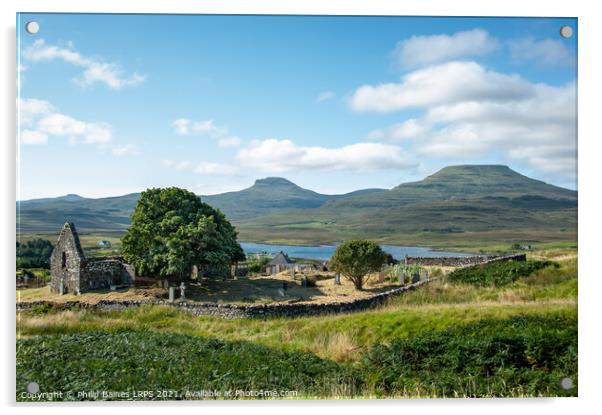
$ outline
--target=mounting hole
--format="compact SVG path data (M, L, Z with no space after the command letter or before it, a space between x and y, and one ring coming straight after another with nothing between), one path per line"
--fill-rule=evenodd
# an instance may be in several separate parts
M560 29L560 35L564 38L571 38L573 34L573 30L571 26L562 26Z
M34 382L29 382L31 383L28 383L26 388L28 393L33 394L35 394L39 392L40 390L38 383Z
M574 386L573 380L570 378L566 377L561 380L560 384L563 390L569 390L573 388Z
M36 34L39 30L39 24L35 21L29 21L31 22L27 22L25 26L26 31L31 34Z

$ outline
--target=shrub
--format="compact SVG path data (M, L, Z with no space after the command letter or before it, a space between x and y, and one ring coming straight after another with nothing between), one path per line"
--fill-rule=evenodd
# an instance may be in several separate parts
M257 255L250 257L247 263L249 273L257 273L261 272L264 267L270 262L271 258L267 255Z
M570 316L550 315L546 316L516 316L509 319L492 319L439 331L428 332L411 338L393 340L390 345L377 345L368 353L363 362L363 369L368 385L378 395L386 395L405 390L416 391L444 396L504 396L520 393L530 395L544 394L576 396L576 389L564 391L560 386L561 379L568 377L577 382L577 318Z
M551 266L558 267L558 264L550 261L497 261L458 269L449 274L450 281L471 284L481 286L503 286L511 283L515 281L519 278L528 276L534 272L545 267Z

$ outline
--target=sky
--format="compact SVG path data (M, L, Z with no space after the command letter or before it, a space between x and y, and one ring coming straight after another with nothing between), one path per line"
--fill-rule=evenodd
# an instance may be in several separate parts
M577 80L577 19L567 18L459 18L399 17L143 15L27 14L17 15L18 200L74 194L89 197L117 196L154 187L180 186L201 195L240 190L265 177L284 177L303 187L323 193L337 194L365 188L390 188L404 182L419 180L446 166L460 164L505 164L524 175L575 190L577 186L576 84ZM24 29L29 20L39 23L39 31L32 35ZM560 27L567 25L574 29L572 38L560 37Z

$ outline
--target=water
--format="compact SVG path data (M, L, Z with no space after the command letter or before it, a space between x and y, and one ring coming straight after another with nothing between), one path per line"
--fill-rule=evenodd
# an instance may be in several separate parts
M333 245L304 246L278 245L255 243L242 242L241 245L246 254L264 253L275 254L282 251L291 257L320 260L329 260L337 247ZM421 247L382 245L382 249L386 252L391 254L395 259L400 260L404 259L406 255L412 257L456 257L471 256L475 254L433 250L429 248Z

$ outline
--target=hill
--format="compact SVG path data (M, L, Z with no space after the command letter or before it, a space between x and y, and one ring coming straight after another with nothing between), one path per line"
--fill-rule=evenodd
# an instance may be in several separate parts
M205 202L223 211L232 220L252 218L288 209L305 209L319 207L329 201L341 200L353 196L370 194L376 192L383 191L383 189L367 189L341 195L325 195L303 188L284 178L270 177L263 179L257 180L253 186L243 190L202 197Z
M283 178L272 177L257 180L253 186L239 191L201 197L204 201L222 210L238 228L242 240L249 241L303 243L327 243L355 237L367 237L390 243L429 245L444 243L461 246L476 240L486 240L499 243L506 241L536 242L541 241L574 241L576 237L577 213L577 192L548 184L522 175L505 166L493 165L463 165L446 167L420 181L401 184L390 190L368 189L341 195L325 195L301 187ZM28 233L55 232L68 219L76 222L81 232L123 232L129 224L129 217L139 196L135 193L124 196L94 199L71 195L50 199L41 199L19 202L21 231Z

